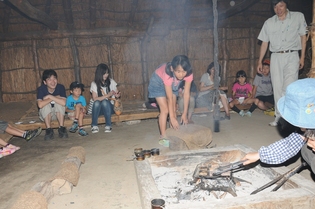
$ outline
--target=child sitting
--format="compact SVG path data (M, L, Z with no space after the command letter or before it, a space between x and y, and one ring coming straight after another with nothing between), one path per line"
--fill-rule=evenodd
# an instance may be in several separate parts
M262 110L267 110L268 108L265 104L265 102L267 102L273 105L274 105L273 87L272 86L270 72L270 61L268 60L264 60L262 64L262 74L257 73L254 79L253 86L253 94L256 97L254 102L251 106L248 112L252 113L257 107Z
M241 116L243 117L244 115L251 116L251 112L247 112L246 114L243 110L238 109L235 105L241 104L245 105L248 104L252 104L255 100L256 99L252 98L252 88L251 84L247 83L246 82L246 75L245 71L241 70L237 72L236 76L236 80L232 88L232 99L233 99L230 103L230 108L236 112Z
M69 130L69 132L74 133L79 129L79 132L78 132L80 136L87 136L88 134L83 128L83 119L86 112L86 102L85 98L81 94L84 90L84 85L75 81L70 84L70 91L71 95L67 97L66 104L66 112L68 113L68 117L72 120L73 120L73 124Z

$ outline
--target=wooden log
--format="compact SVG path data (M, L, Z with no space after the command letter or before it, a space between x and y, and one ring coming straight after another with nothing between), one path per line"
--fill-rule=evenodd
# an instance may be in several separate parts
M33 39L38 39L42 40L49 39L55 39L68 38L69 36L80 37L86 37L91 38L109 36L119 36L123 37L136 36L142 35L142 33L137 30L127 27L118 27L116 28L102 28L91 30L93 29L71 30L73 31L68 30L48 31L38 31L26 32L26 31L22 33L20 32L14 32L2 34L0 34L0 42L11 41L17 41Z
M231 8L224 11L219 14L219 19L227 19L227 18L237 14L243 11L254 4L260 2L256 0L244 0L240 2L242 3L238 3L233 7L231 7Z
M57 179L53 179L42 182L39 182L32 187L30 191L35 191L41 194L46 198L47 202L49 202L54 196L58 194L59 195L71 193L73 187L72 183L64 179L56 178ZM81 161L79 158L75 157L67 157L64 161L63 163L70 162L74 164L77 168L79 170L81 165Z

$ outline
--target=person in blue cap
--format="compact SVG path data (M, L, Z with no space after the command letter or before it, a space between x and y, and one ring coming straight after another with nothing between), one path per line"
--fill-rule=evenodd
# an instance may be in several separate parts
M302 157L310 166L314 174L315 172L315 78L307 78L305 79L301 79L294 82L289 85L286 90L286 95L280 98L277 104L277 106L282 118L294 126L299 127L304 134L294 132L287 137L280 140L266 147L264 146L259 149L258 152L247 153L243 160L247 160L242 164L246 165L255 162L259 160L264 163L269 164L281 164L294 156L301 150Z

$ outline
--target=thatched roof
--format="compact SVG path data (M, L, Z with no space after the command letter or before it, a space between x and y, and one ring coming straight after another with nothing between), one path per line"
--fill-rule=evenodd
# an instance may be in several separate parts
M157 33L167 33L169 27L183 27L188 25L191 27L211 27L213 20L212 0L101 0L48 0L44 1L40 0L3 0L0 3L0 15L2 26L0 29L0 41L5 40L12 39L18 35L14 32L28 32L24 35L20 34L16 39L24 37L37 38L44 34L33 33L40 31L62 31L59 33L66 33L66 30L75 30L79 33L86 29L93 30L102 29L106 28L109 31L101 31L107 33L117 35L116 33L129 35L133 31L145 31L149 25L150 21L154 20L152 29ZM272 13L272 9L269 0L245 0L241 1L220 0L217 2L220 19L219 27L260 27L266 18L270 17ZM291 0L290 3L294 10L299 10L305 13L311 13L312 0Z

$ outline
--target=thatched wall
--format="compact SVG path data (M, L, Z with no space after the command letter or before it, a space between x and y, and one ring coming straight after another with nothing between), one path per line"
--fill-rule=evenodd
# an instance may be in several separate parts
M40 85L42 72L46 69L53 69L57 71L59 83L64 84L67 90L71 82L77 80L86 85L84 94L88 101L90 97L89 90L90 84L94 77L94 72L98 63L105 63L109 65L114 79L119 85L123 100L147 100L147 86L150 78L156 67L162 63L170 61L175 55L185 54L189 57L194 70L194 79L197 84L208 66L213 60L213 17L211 1L204 1L172 0L168 1L140 0L127 1L123 0L108 0L104 1L90 0L63 0L49 1L31 0L32 5L50 15L58 24L58 30L48 30L46 26L26 18L19 13L0 2L0 16L2 20L0 30L0 102L18 101L23 100L33 102L36 98L36 88ZM247 71L250 83L255 74L259 48L257 37L264 20L272 15L270 8L269 0L262 0L245 9L245 11L219 21L219 61L223 68L222 76L222 85L228 85L230 89L235 79L236 72L241 69ZM218 2L218 9L222 11L229 6L230 1L222 0Z
M213 39L212 30L208 29L195 29L189 30L178 29L170 31L166 37L155 36L151 37L145 48L147 57L146 62L147 76L145 86L142 73L141 53L141 42L138 38L116 37L90 38L74 38L77 49L80 62L79 71L79 75L82 83L86 86L84 94L88 99L90 97L89 90L91 81L93 81L96 65L103 62L108 64L111 68L113 77L118 84L123 96L123 100L142 100L146 98L144 88L156 67L162 63L170 61L176 54L185 54L189 57L194 70L195 83L198 83L202 75L213 58ZM55 69L58 75L58 82L65 85L67 90L71 82L75 80L74 60L69 41L69 39L63 39L8 42L2 43L0 60L3 80L2 88L3 98L4 102L24 100L34 101L36 98L36 89L41 81L40 77L44 69ZM257 51L259 47L250 45L250 38L251 34L249 29L226 29L226 33L225 42L220 37L220 43L225 43L225 45L220 44L220 64L226 61L227 65L225 70L227 70L226 76L222 78L223 84L232 85L236 72L241 69L249 72L250 49L253 48ZM224 61L223 50L228 55ZM222 34L222 28L219 33Z

